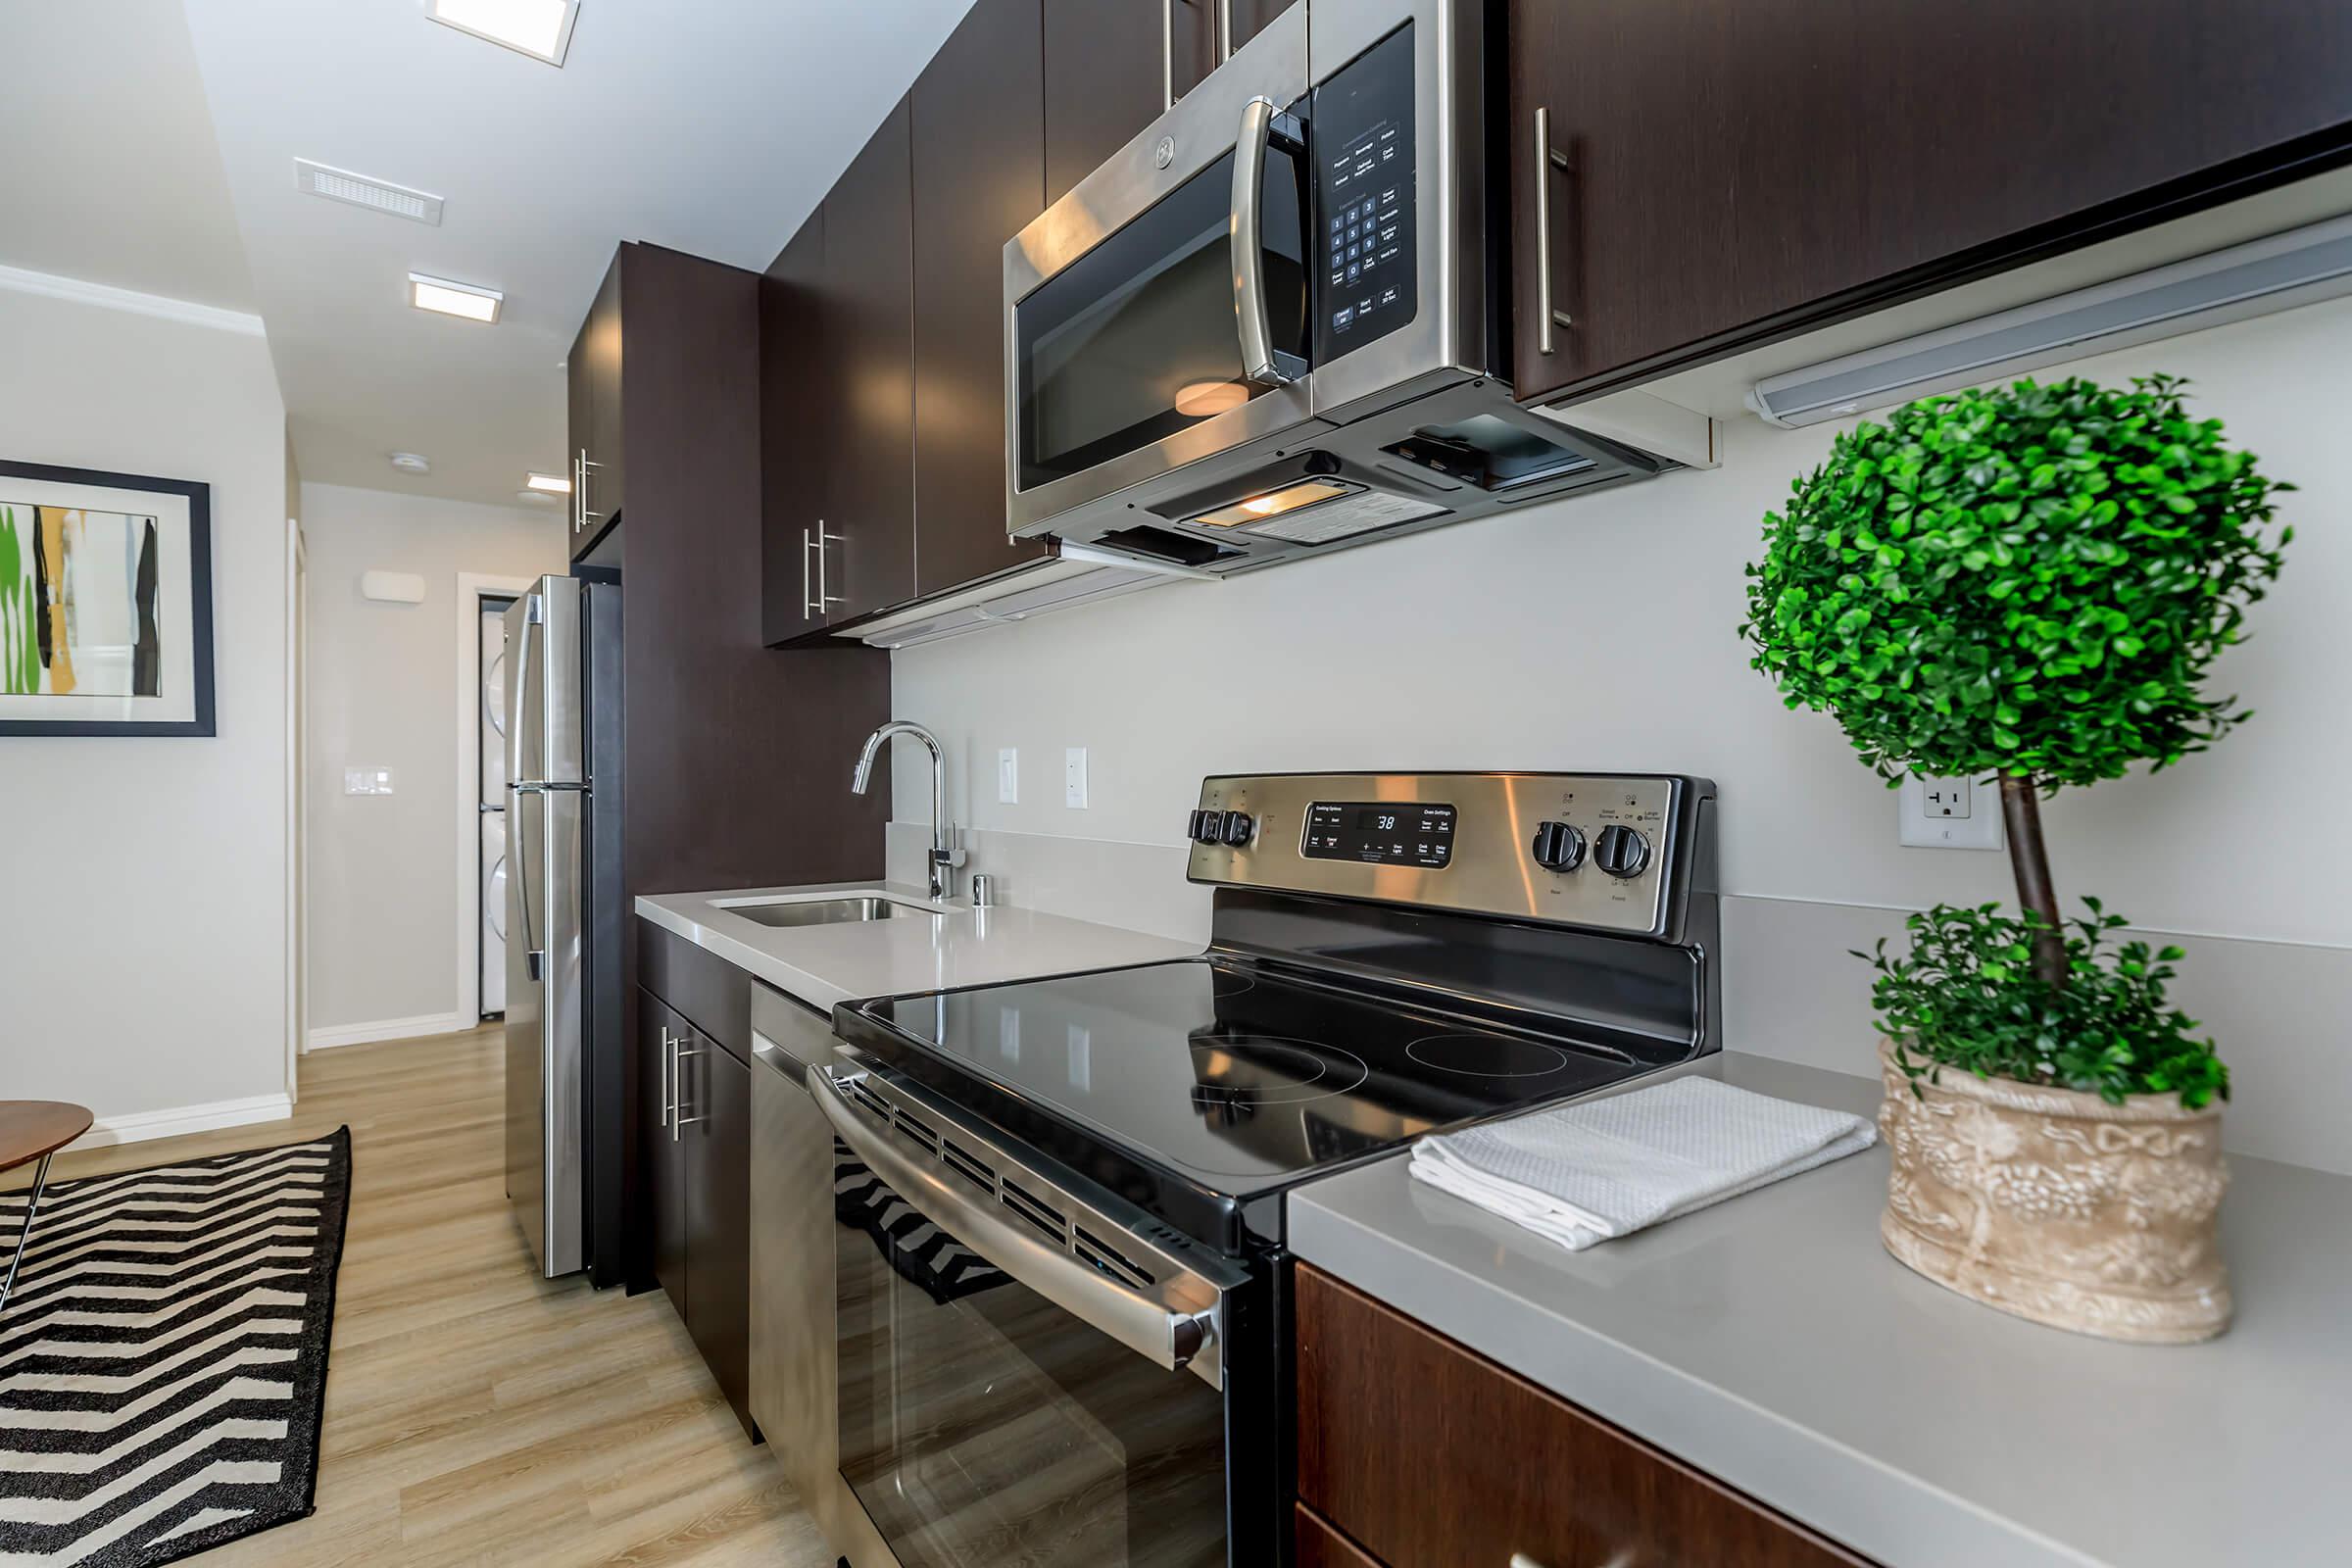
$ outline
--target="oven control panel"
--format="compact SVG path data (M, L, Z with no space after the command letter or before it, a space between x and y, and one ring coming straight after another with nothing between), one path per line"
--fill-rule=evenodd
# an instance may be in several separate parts
M1678 775L1506 773L1227 776L1207 778L1186 827L1193 846L1187 874L1194 881L1356 899L1640 935L1671 936L1691 887L1711 876L1711 857L1702 853L1700 816L1715 795L1709 781Z
M1312 106L1315 212L1323 264L1316 277L1315 363L1324 364L1411 322L1417 311L1413 24L1407 24L1315 87Z

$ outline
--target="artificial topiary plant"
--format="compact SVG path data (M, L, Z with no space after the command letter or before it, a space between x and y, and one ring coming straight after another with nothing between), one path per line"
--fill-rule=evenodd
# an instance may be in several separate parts
M2060 787L2119 777L2137 760L2163 768L2207 746L2250 714L2201 689L2214 659L2241 638L2245 611L2278 575L2291 528L2266 538L2280 485L2261 474L2252 456L2225 445L2220 421L2189 416L2177 379L2157 375L2118 390L2081 379L1928 397L1839 436L1826 465L1796 481L1786 511L1766 517L1764 560L1748 566L1748 618L1740 630L1789 705L1832 712L1864 760L1892 784L1908 772L1998 779L2023 921L1977 933L1991 979L2064 989L2096 955L2070 951L2047 862L2038 799ZM2179 1089L2179 1028L2131 1041L2129 1069L2075 1074L2046 1040L2038 1059L2046 1078L2116 1095L2126 1087ZM1914 1032L1921 1049L1956 1063L1970 1050L1964 1041ZM2011 977L2006 956L2023 936L2025 974ZM2046 1037L2046 1000L2024 1000ZM1893 1013L1907 998L1889 998L1882 978L1881 1009Z

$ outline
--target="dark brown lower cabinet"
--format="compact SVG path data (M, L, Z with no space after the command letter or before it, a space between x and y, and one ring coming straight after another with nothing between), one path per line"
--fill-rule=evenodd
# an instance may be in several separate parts
M646 1224L652 1267L746 1434L759 1438L750 1409L750 1272L749 1193L751 1092L748 1064L653 995L640 989L644 1151Z
M686 1320L694 1342L748 1435L758 1437L750 1411L750 1283L749 1190L751 1088L748 1066L717 1043L697 1032L691 1070L681 1075L681 1140L685 1152L686 1236L689 1260Z
M1525 1560L1554 1568L1608 1563L1653 1568L1704 1564L1711 1568L1855 1568L1864 1560L1328 1276L1301 1265L1297 1273L1298 1556L1300 1568L1454 1568Z
M644 1230L652 1271L683 1320L688 1307L684 1161L682 1146L671 1140L668 1127L670 1041L692 1035L691 1026L654 996L640 988L640 1090L645 1145L640 1153L645 1207Z

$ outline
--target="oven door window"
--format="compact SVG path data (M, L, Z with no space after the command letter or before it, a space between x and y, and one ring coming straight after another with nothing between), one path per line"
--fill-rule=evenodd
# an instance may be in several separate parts
M896 1197L845 1148L837 1148L838 1403L840 1471L904 1568L1218 1568L1227 1562L1222 1397L1197 1377L1156 1367L971 1253Z
M1231 255L1233 155L1229 152L1039 286L1014 308L1019 489L1031 489L1147 447L1267 392L1243 380ZM1306 196L1304 160L1278 143L1266 150L1262 226L1267 312L1274 347L1303 360L1308 351L1308 288L1304 245Z

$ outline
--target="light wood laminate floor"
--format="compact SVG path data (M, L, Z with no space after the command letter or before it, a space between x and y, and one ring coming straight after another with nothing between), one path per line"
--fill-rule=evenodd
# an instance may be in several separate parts
M662 1292L635 1297L539 1278L503 1196L502 1046L496 1026L458 1035L328 1050L302 1058L298 1108L292 1120L58 1155L52 1177L64 1179L307 1139L348 1123L353 1132L353 1192L330 1354L316 1515L202 1555L206 1568L289 1564L764 1564L782 1568L829 1568L835 1558L764 1449L749 1445ZM24 1184L29 1171L0 1177L0 1190Z

